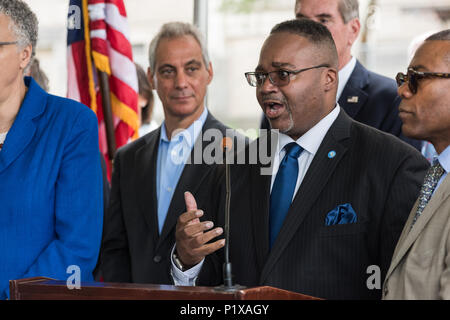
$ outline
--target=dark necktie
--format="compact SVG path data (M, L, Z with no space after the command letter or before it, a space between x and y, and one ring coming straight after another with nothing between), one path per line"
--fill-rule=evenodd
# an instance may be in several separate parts
M419 202L417 210L413 221L411 225L411 229L419 217L422 213L429 201L436 187L438 182L444 173L444 170L440 164L438 160L435 160L432 166L428 170L425 177L424 182L421 188L419 195Z
M275 179L270 198L270 211L269 220L270 236L269 243L271 248L280 230L289 209L295 189L299 170L298 165L298 158L304 149L297 144L298 143L292 142L284 147L286 154L281 162Z

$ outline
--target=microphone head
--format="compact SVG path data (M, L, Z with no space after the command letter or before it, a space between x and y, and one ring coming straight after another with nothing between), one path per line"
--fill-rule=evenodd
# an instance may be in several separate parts
M230 150L232 149L233 141L230 137L225 137L222 139L222 143L221 143L223 151L225 152Z

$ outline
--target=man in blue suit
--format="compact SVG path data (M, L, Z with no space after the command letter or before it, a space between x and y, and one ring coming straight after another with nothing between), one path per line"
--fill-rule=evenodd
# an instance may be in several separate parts
M339 86L337 92L337 101L347 114L355 120L396 136L420 150L421 146L421 141L405 137L401 132L401 120L398 115L398 106L401 100L397 93L397 87L394 80L367 70L351 53L351 49L359 34L360 28L358 0L296 0L295 13L297 18L306 18L311 19L324 25L330 30L338 50L339 68ZM270 128L268 120L263 116L261 128L266 129Z
M33 57L38 33L38 20L26 3L19 0L0 0L0 191L0 299L9 298L8 280L41 276L64 280L73 275L81 281L92 280L92 274L99 252L102 228L102 177L99 154L97 118L90 109L74 101L47 94L31 77L24 77L24 71ZM66 270L76 270L77 274L68 274Z

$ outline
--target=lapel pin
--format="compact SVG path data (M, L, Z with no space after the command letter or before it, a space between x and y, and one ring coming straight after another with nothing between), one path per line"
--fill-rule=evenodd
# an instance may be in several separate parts
M347 98L347 102L350 103L358 103L359 99L359 97L357 96L350 96Z
M336 152L333 150L334 151L330 151L328 154L328 158L331 159L335 157L336 156Z

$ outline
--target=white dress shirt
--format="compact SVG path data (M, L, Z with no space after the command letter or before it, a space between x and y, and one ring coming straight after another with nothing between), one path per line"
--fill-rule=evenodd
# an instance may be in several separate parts
M304 150L298 158L299 172L293 197L294 198L309 167L321 144L326 134L338 116L340 111L338 103L335 108L312 128L295 141L287 135L282 133L278 135L277 151L275 154L273 162L272 170L271 191L281 162L286 153L284 148L289 142L294 142L301 146ZM171 272L175 285L188 286L192 286L194 285L203 264L203 259L199 264L184 272L177 268L172 258L172 265ZM175 248L174 246L171 253L171 258Z
M299 172L293 198L295 196L312 161L319 148L322 141L329 129L336 119L340 110L338 104L333 110L313 127L299 138L299 139L295 141L286 134L280 133L278 138L277 151L274 157L272 174L271 189L272 189L280 164L286 153L284 148L288 143L295 142L304 149L298 159L299 168Z
M339 69L338 76L339 80L338 83L337 96L336 101L339 101L341 95L351 75L354 70L357 61L355 57L352 57L350 61L340 70Z

